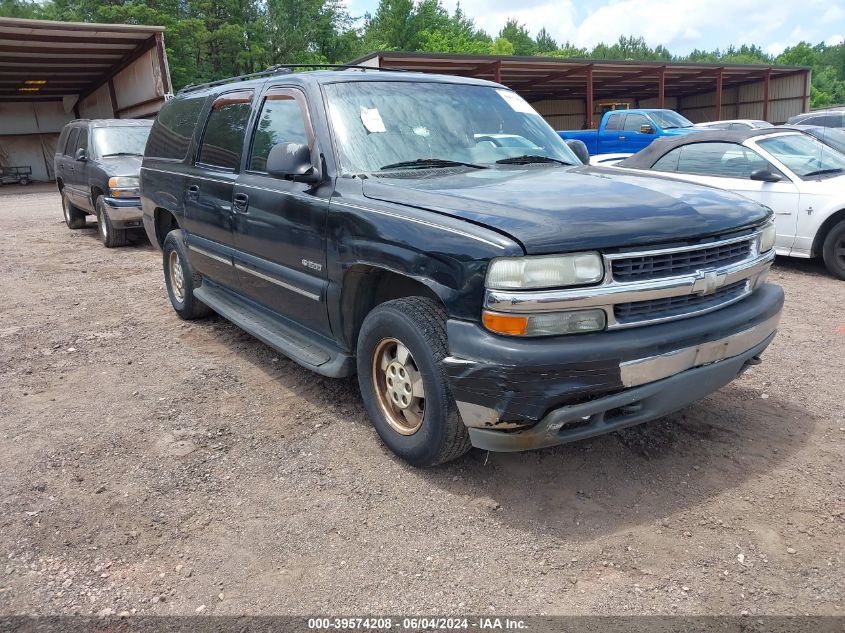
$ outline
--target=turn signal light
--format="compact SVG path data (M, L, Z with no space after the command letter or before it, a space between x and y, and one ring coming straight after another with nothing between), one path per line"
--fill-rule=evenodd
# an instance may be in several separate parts
M526 332L528 324L528 316L522 316L492 313L484 311L482 317L484 326L489 330L496 333L514 336L523 336Z

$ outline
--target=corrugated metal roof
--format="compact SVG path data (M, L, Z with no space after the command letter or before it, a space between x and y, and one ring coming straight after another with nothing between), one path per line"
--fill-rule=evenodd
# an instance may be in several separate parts
M164 30L162 26L65 22L7 18L0 18L0 101L57 100L66 95L85 95L104 83L121 69L154 47Z

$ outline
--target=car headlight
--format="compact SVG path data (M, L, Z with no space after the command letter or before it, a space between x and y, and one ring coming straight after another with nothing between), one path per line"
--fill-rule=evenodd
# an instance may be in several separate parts
M501 290L555 288L596 283L603 279L604 273L602 257L596 252L575 253L577 254L518 257L506 257L493 259L487 272L486 287L492 289Z
M760 238L760 248L759 246L760 253L765 253L771 250L775 246L776 236L775 222L770 222L763 227Z
M139 197L139 177L111 177L108 182L109 191L109 195L113 197Z
M482 315L482 320L486 328L495 333L511 336L546 336L592 332L606 329L606 315L603 309L587 309L585 310L575 310L553 313L544 313L528 315L506 314L484 311Z

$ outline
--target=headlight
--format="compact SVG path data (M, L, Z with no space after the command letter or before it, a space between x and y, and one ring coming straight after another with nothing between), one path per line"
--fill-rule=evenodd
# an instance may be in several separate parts
M606 329L606 315L603 309L588 309L551 313L546 313L527 315L506 314L484 311L482 315L482 320L486 328L495 333L513 336L545 336L591 332Z
M555 288L600 282L604 276L602 257L595 251L575 254L526 257L515 257L497 258L492 261L488 270L486 284L487 288L500 290L521 289Z
M769 251L774 247L776 239L776 230L774 222L770 222L763 227L760 238L760 253L764 253Z
M109 190L109 195L113 197L139 197L139 177L111 177L108 182Z

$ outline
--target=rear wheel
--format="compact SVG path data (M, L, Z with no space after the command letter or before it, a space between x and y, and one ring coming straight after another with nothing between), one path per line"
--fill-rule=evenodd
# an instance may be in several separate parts
M170 301L174 309L182 319L189 320L200 318L210 314L211 310L194 297L193 291L202 284L202 275L193 271L187 258L187 250L184 243L182 230L173 230L168 233L165 239L163 249L163 265L167 290Z
M845 280L845 219L834 226L829 232L824 242L823 249L823 258L826 266L830 273L839 278Z
M430 299L419 297L408 297L387 302L376 307L365 319L360 332L357 349L358 378L363 400L371 421L385 444L397 455L415 466L428 467L458 458L471 448L468 432L459 416L442 363L447 354L446 315L441 305Z
M98 229L100 239L107 248L125 246L127 242L127 231L124 229L115 229L108 216L108 209L104 202L103 196L98 196L95 203L95 207L97 215Z
M61 195L64 219L67 225L70 229L78 229L83 228L86 224L86 220L85 213L69 201L63 190Z

